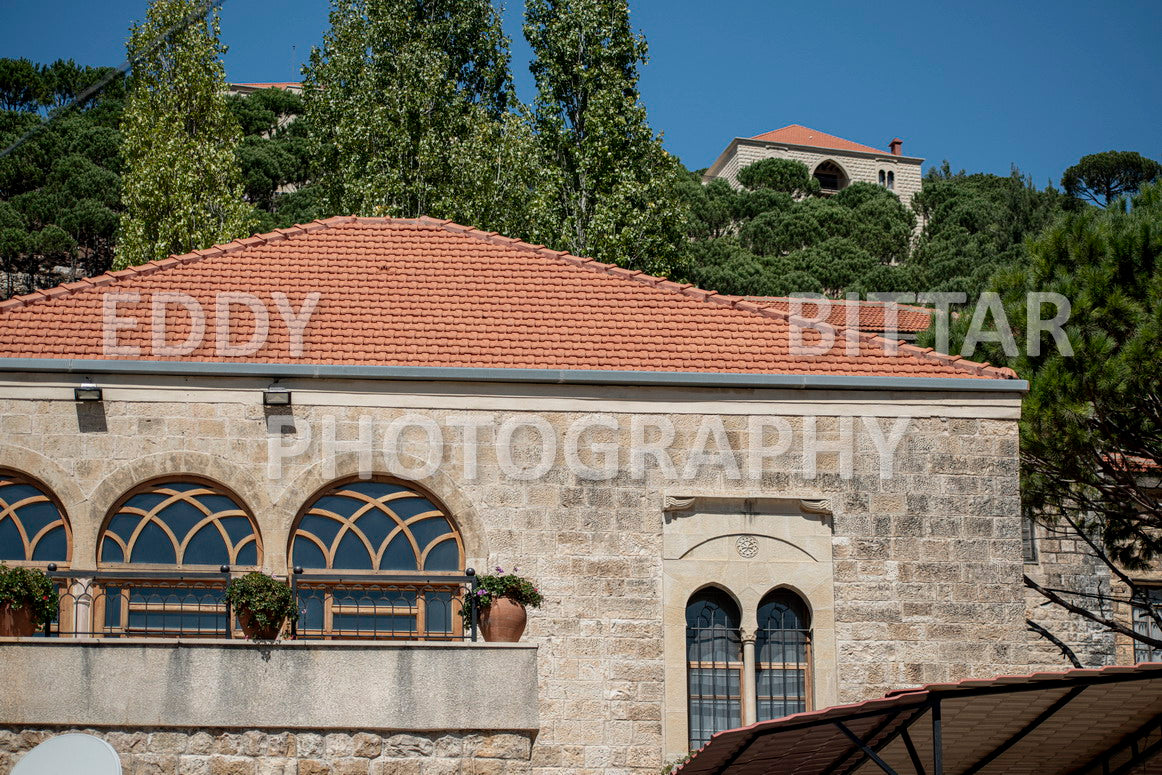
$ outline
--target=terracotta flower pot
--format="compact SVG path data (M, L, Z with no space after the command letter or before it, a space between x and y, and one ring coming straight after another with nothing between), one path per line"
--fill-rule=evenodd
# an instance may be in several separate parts
M25 605L18 609L14 609L9 604L5 604L0 607L0 637L26 637L34 635L37 630L31 606Z
M479 618L480 629L486 641L491 642L518 642L525 629L527 621L527 614L525 606L506 597L495 599L490 606L481 610Z
M245 636L253 640L273 640L278 637L285 624L285 620L272 625L262 626L256 622L252 613L249 609L241 609L238 615L240 627Z

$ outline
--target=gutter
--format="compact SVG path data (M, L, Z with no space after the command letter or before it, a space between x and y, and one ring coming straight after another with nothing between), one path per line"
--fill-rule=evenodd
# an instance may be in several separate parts
M1026 380L920 377L820 375L582 370L562 369L480 368L316 364L300 363L256 363L30 358L0 358L0 373L33 372L91 376L96 374L293 379L344 379L426 381L656 386L667 387L925 391L958 392L1021 393L1029 390Z

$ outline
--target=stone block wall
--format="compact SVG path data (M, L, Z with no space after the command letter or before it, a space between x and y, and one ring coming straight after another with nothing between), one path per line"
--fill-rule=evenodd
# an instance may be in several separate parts
M1109 596L1112 591L1110 573L1097 559L1087 552L1083 542L1063 529L1038 524L1035 528L1037 561L1026 565L1025 571L1034 581L1047 588L1073 591L1086 596L1097 595ZM1027 616L1064 642L1074 653L1084 667L1099 667L1112 664L1133 664L1132 647L1127 654L1118 654L1115 636L1104 628L1047 601L1045 597L1030 588L1027 592ZM1045 638L1031 633L1030 664L1056 670L1071 669L1072 665L1057 646ZM1129 611L1114 611L1110 605L1100 606L1102 615L1119 616L1129 621ZM1092 604L1093 598L1072 598L1086 605Z
M374 469L412 479L442 500L463 530L470 563L478 568L517 566L537 582L547 602L531 614L525 640L537 645L540 729L525 761L495 757L501 768L528 767L537 775L651 773L680 750L664 751L662 725L666 675L662 644L662 506L665 495L728 493L739 497L824 498L833 504L836 663L814 666L835 673L840 703L872 697L905 685L1024 671L1028 664L1016 466L1016 397L971 404L961 398L864 393L661 391L585 388L583 413L571 388L528 388L528 396L469 395L414 386L399 395L371 388L328 393L319 401L293 383L298 434L272 434L255 388L188 391L173 399L162 389L129 391L108 383L99 424L85 419L71 400L0 397L0 464L39 478L63 500L73 525L75 567L92 567L100 524L118 497L142 481L169 474L192 474L220 482L245 499L263 531L266 570L285 575L287 535L303 501L327 483L360 470L356 451L323 459L322 418L331 417L336 440L350 446L360 439L363 416L372 417L376 450L382 449L382 429L393 419L417 413L448 429L454 421L479 421L476 472L464 473L465 442L455 432L446 432L440 470L413 478L428 444L422 433L402 436L397 470L389 470L377 450ZM711 465L676 483L650 464L640 478L625 470L604 481L587 480L568 472L560 444L547 474L524 482L505 475L492 452L500 426L512 418L538 418L562 438L573 423L600 411L616 419L619 429L587 431L587 443L612 442L623 458L631 444L633 420L672 422L674 467L681 472L705 422L721 422L739 465L746 465L750 417L776 414L787 421L794 438L783 454L765 460L760 477L739 479ZM882 478L872 439L855 416L850 472L840 452L821 452L815 476L804 473L805 415L817 415L818 439L839 442L844 418L857 413L879 416L884 427L900 414L913 414L889 478ZM304 442L305 452L285 461L280 477L268 477L269 445L297 440ZM512 457L517 465L532 465L540 455L537 433L517 432ZM442 756L416 757L423 773L440 771ZM383 769L382 755L360 758L370 772L411 771ZM448 772L475 772L477 757L465 757ZM172 755L222 758L237 754L209 752ZM295 754L299 774L307 761L318 757Z
M0 775L7 775L21 756L52 736L73 732L91 734L108 742L120 755L124 775L523 775L530 772L531 736L518 733L479 733L401 734L352 731L323 734L292 731L257 730L43 728L39 729L0 727Z

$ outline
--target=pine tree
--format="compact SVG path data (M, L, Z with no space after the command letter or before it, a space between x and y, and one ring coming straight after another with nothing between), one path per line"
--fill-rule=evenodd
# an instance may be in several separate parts
M678 194L684 183L680 166L662 147L660 139L650 129L637 86L639 65L646 61L647 47L644 38L632 32L626 0L529 0L526 7L525 33L535 57L531 66L538 89L535 110L535 125L548 174L541 201L541 240L555 247L652 272L665 274L672 268L682 242L687 219L686 198Z
M122 126L124 137L122 152L125 165L123 203L126 211L121 223L115 266L123 267L224 242L247 234L252 209L244 200L236 150L240 137L239 127L227 107L218 14L202 0L152 0L144 22L131 26L128 53L134 68Z
M498 15L489 0L333 0L329 30L304 69L308 129L315 166L314 179L320 185L327 212L402 217L434 215L520 236L525 231L532 173L531 132L519 113L510 78L508 41L503 34Z

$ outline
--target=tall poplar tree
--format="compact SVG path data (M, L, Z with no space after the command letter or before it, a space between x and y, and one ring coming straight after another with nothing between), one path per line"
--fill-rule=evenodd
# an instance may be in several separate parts
M321 48L314 49L304 72L306 114L316 182L321 185L325 209L332 213L409 217L432 215L523 237L531 186L531 131L521 117L511 82L508 41L502 31L499 16L489 0L332 0L331 25Z
M643 37L632 32L626 0L527 0L525 34L536 57L531 65L538 89L535 110L535 125L549 178L543 191L540 239L554 247L651 272L667 274L679 254L687 218L685 199L676 193L684 186L679 163L662 148L660 137L651 131L638 91L638 67L646 61L647 45Z
M205 0L152 0L144 22L132 25L127 48L133 68L128 99L122 121L123 195L124 215L121 222L115 267L125 267L227 241L247 234L252 208L245 202L236 150L241 135L237 122L227 107L218 14Z

